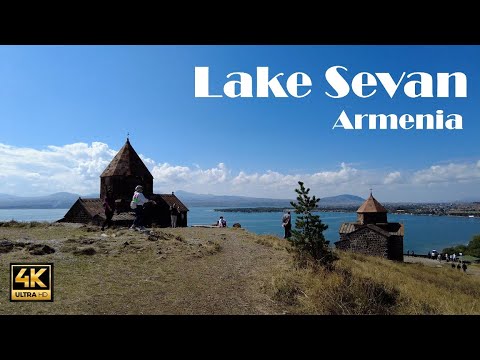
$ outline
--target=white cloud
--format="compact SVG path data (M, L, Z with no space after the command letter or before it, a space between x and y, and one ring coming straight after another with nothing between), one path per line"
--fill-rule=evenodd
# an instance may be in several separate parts
M419 184L452 183L450 182L461 183L480 180L480 161L475 164L468 163L458 164L452 163L445 165L434 165L426 169L416 171L413 175L412 183Z
M400 171L396 171L388 174L387 175L385 178L383 183L389 185L387 184L392 184L404 182L403 181Z
M99 176L116 153L106 143L94 142L90 145L83 143L70 144L63 146L49 146L45 149L40 150L29 148L16 147L0 143L0 174L7 181L0 184L0 192L21 195L39 195L62 191L73 192L83 194L98 192L99 186Z
M181 184L188 185L189 183L206 184L213 184L224 183L229 175L229 171L226 167L224 163L220 163L214 168L203 170L195 165L193 169L185 166L174 166L167 163L155 165L151 171L154 178L154 185L164 186L170 184L172 185L177 184Z
M288 198L295 197L294 189L298 186L298 181L303 181L307 187L311 187L311 193L321 197L348 193L367 197L369 188L373 186L375 195L391 201L427 200L427 197L420 199L419 195L426 194L426 189L437 197L445 193L445 186L451 186L451 189L462 188L463 193L477 188L480 183L480 160L469 163L452 163L444 165L433 165L427 168L415 171L409 171L398 169L388 172L380 170L360 169L344 162L340 163L338 168L306 173L290 174L272 170L252 173L245 171L233 172L223 161L210 168L203 168L196 163L189 166L157 162L140 154L140 156L154 176L154 190L163 194L179 189L200 193ZM50 146L44 149L23 148L0 144L0 193L23 195L41 195L64 191L85 194L98 193L99 187L100 175L117 152L104 143L94 142L90 144L78 143L61 146ZM466 185L459 188L458 184Z

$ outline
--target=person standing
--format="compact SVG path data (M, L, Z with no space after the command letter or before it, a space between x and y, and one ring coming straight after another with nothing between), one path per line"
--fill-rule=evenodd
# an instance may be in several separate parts
M177 219L179 212L176 203L173 203L171 207L170 206L171 222L171 226L172 228L176 228Z
M139 184L135 189L131 204L135 204L131 207L135 210L135 219L130 229L133 230L137 229L141 231L145 229L143 225L143 219L144 205L149 202L156 203L152 200L149 200L144 196L143 191L143 187Z
M288 211L283 215L282 220L282 225L284 228L284 239L287 239L291 237L291 215L290 211Z
M110 228L113 224L112 219L114 214L115 208L115 200L113 196L113 192L110 187L109 189L108 187L107 191L103 204L104 209L106 218L102 225L101 231L105 231L105 227Z

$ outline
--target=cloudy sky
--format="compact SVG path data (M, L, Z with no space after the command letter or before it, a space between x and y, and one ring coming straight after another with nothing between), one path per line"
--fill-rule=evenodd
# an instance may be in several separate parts
M480 198L480 154L477 146L480 130L479 110L480 46L107 46L0 46L0 193L30 196L66 191L83 195L99 193L99 176L125 141L128 133L132 144L153 174L155 192L166 192L181 190L203 193L282 198L293 198L297 181L302 180L317 196L324 197L347 193L367 197L371 187L379 201L449 201L467 198ZM378 83L376 94L368 98L360 98L351 92L343 98L333 100L324 92L335 93L325 77L326 70L333 66L342 66L348 69L343 75L349 85L358 72L389 73L396 82L403 73L424 72L433 75L433 95L436 95L436 72L464 72L468 80L467 98L409 98L404 91L405 79L393 97ZM242 71L252 74L255 95L256 68L268 66L271 77L281 72L280 82L286 90L286 77L295 72L304 72L312 78L311 94L303 98L249 98L195 98L195 66L210 67L210 93L222 94L229 73ZM331 128L343 110L353 119L355 114L433 114L440 109L446 114L462 114L464 130L348 130Z

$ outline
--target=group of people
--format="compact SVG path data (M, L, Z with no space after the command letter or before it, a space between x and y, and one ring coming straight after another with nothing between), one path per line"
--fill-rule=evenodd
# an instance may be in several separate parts
M145 230L143 223L144 205L149 202L155 204L155 201L147 199L143 193L143 187L139 184L135 189L130 206L135 212L135 219L133 223L130 227L131 230L138 230L142 231ZM112 226L113 222L112 220L115 210L115 201L112 189L108 187L103 203L106 218L102 225L102 231ZM284 239L291 237L291 212L286 210L282 218L282 225L284 228ZM169 208L171 220L171 228L177 228L177 217L181 214L179 206L174 202ZM227 223L223 216L221 216L217 222L217 227L227 227Z
M291 229L292 226L291 221L291 215L290 211L285 211L285 212L282 218L282 227L284 227L284 238L286 239L292 236ZM223 216L220 216L219 219L216 224L217 227L227 227L227 223Z
M135 190L130 205L131 209L135 211L135 218L133 223L130 227L131 230L138 230L142 231L145 230L144 223L144 207L146 203L150 203L157 204L154 200L147 199L143 193L143 186L139 185L135 187ZM105 220L102 225L101 229L103 231L113 225L112 219L116 208L115 200L112 189L108 187L103 203L103 207L105 212ZM177 228L177 219L181 212L179 207L175 202L169 208L171 219L171 228Z
M458 263L456 266L455 263L452 263L451 266L453 269L457 268L458 270L463 269L464 272L466 272L467 268L467 266L465 262L462 262L462 264Z

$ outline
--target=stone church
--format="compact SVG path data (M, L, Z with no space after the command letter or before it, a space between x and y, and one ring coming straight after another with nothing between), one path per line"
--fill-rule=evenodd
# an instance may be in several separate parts
M112 189L116 204L116 210L113 218L114 224L129 226L133 223L135 217L134 213L130 208L130 204L136 185L142 185L144 194L149 200L154 200L157 204L147 203L144 209L144 225L150 225L154 224L161 227L170 227L170 206L174 203L178 205L180 213L177 219L177 227L187 227L187 216L188 208L173 194L153 194L153 176L138 155L127 138L126 142L100 176L100 198L79 198L59 222L89 223L99 225L105 220L103 201L108 188Z
M403 261L403 248L404 226L400 223L389 223L387 219L387 210L370 194L369 198L361 205L357 211L357 222L343 223L339 228L340 241L334 243L337 249L353 251L369 255L381 256L391 260Z

